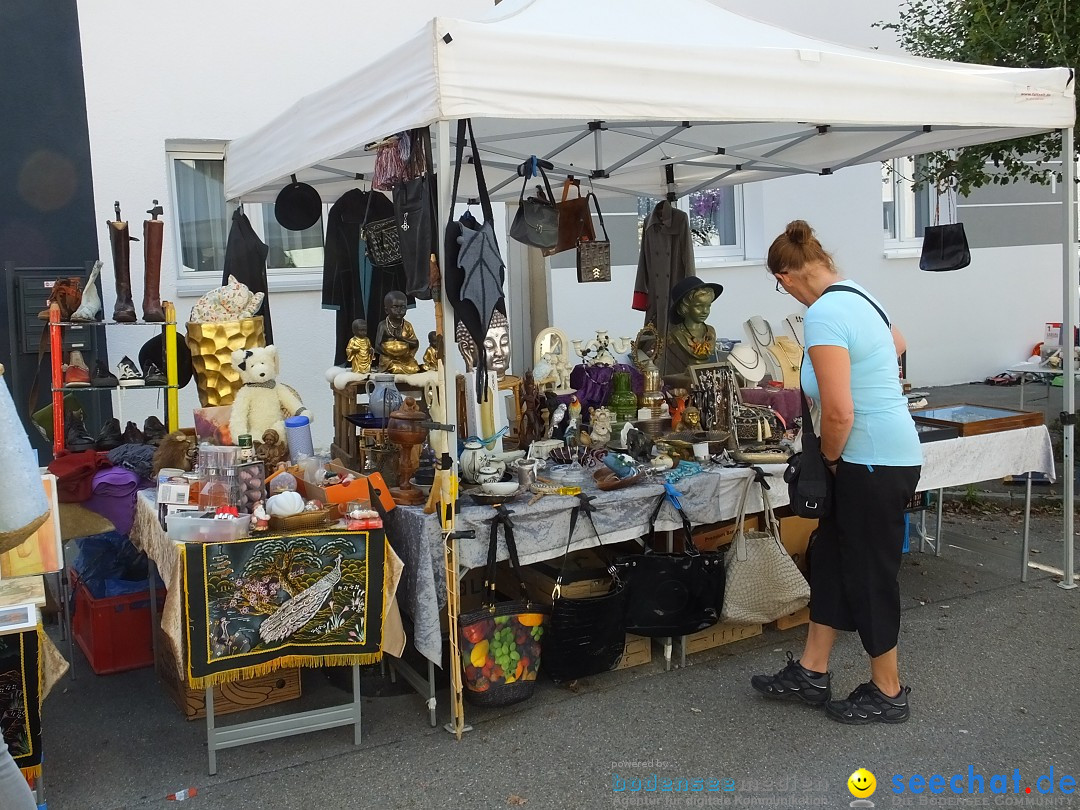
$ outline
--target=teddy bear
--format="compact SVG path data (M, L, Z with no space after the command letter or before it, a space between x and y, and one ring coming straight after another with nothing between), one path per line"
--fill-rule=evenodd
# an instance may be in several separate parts
M234 351L231 356L232 362L243 384L237 393L232 404L229 427L231 435L235 437L246 435L262 438L267 431L273 430L284 440L286 436L284 417L302 414L312 418L294 389L276 380L279 370L278 354L274 345Z

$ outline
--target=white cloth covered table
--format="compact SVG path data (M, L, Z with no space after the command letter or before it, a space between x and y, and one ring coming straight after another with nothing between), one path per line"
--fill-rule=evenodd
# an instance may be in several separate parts
M961 437L923 444L924 463L917 491L935 490L1031 472L1041 472L1053 481L1056 477L1055 465L1049 431L1044 425L965 437Z

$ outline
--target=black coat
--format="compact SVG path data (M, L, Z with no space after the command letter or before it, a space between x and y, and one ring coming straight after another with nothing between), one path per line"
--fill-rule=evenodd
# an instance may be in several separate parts
M264 293L264 300L259 313L263 317L265 340L267 345L273 344L273 336L268 289L266 261L268 254L268 246L262 242L244 213L239 208L234 211L232 224L228 237L225 255L222 286L226 286L230 275L248 287L251 291Z
M391 290L405 291L406 281L402 264L371 268L371 285L366 309L361 283L362 264L366 264L365 247L360 235L362 226L366 220L375 221L394 217L393 202L380 192L373 192L369 207L368 192L353 188L341 196L328 212L324 256L324 268L322 294L322 307L336 310L336 342L334 364L346 365L345 347L352 335L352 322L359 317L368 321L368 335L373 336L378 323L383 319L383 297Z

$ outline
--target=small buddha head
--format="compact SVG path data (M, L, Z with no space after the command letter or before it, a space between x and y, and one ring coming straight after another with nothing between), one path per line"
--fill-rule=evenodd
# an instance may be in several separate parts
M504 377L508 369L510 356L510 346L509 325L506 315L495 308L486 335L484 344L487 368L495 372L500 379Z
M358 338L367 337L367 322L363 319L357 319L352 322L352 332L353 336Z
M407 298L403 292L393 290L386 293L384 297L384 309L387 315L397 321L403 320L407 310Z

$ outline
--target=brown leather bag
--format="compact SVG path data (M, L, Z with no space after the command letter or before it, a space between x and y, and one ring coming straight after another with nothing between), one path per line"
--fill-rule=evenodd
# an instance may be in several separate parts
M58 278L53 284L46 308L38 314L38 318L46 322L40 338L37 365L29 396L29 412L37 418L37 405L44 358L49 349L50 340L48 323L50 310L53 304L57 305L60 311L60 322L69 322L73 313L81 306L82 292L82 279L76 276Z
M592 241L596 239L587 196L581 196L580 186L577 180L567 179L563 185L562 199L557 205L559 216L558 241L554 247L543 251L543 255L548 256L565 251L575 249L580 241ZM576 188L578 196L574 198L569 198L570 187Z

